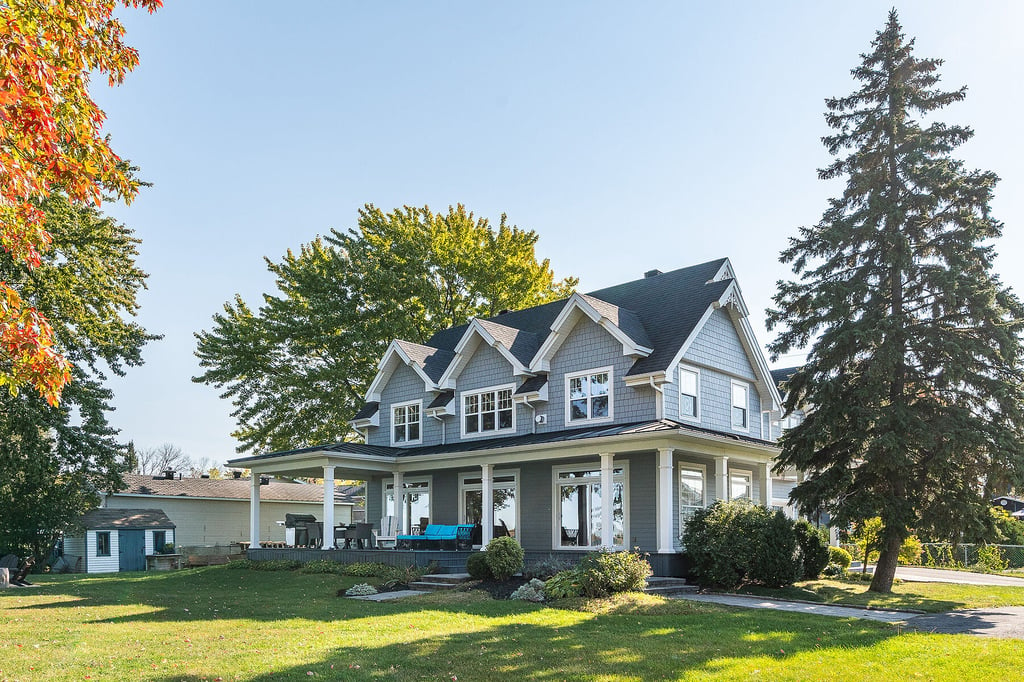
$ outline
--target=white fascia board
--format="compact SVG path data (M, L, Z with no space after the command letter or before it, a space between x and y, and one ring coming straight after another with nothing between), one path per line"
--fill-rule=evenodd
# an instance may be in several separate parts
M725 261L718 271L708 282L709 283L721 281L728 279L735 279L735 274L730 259L726 258Z
M375 427L379 427L380 423L380 408L374 414L374 415L368 418L349 420L349 424L355 429L363 429L371 426Z
M381 392L393 373L396 367L395 363L397 359L413 369L425 383L425 391L429 392L438 388L418 363L414 362L394 339L389 345L385 353L378 364L378 371L366 392L366 402L381 402Z
M749 311L743 298L741 290L737 281L734 278L731 284L730 284L719 299L713 305L717 308L732 305L738 310L741 316L745 318L749 315Z
M454 406L455 402L454 395L451 400L443 406L440 407L428 408L425 411L428 416L455 416L455 411Z
M478 346L470 344L474 336L478 336L480 340L489 346L496 349L509 363L512 367L514 376L530 375L531 373L516 357L474 318L470 323L459 342L454 349L455 357L438 382L439 387L447 389L456 389L456 379L468 363Z
M762 397L768 397L771 403L770 410L777 411L781 409L782 400L772 376L766 359L756 339L751 325L745 316L738 320L741 332L740 337L749 357L754 359L754 366L756 373L760 375L760 379L758 383L762 385Z
M567 333L575 324L581 315L585 315L593 322L598 324L623 345L623 355L645 357L654 350L638 344L620 328L602 315L578 293L574 293L551 325L551 332L537 352L530 364L529 371L534 372L550 371L550 361L567 337Z
M671 382L666 372L660 371L649 372L637 375L629 375L624 377L624 382L627 387L635 387L650 386L653 379L655 385L659 386Z

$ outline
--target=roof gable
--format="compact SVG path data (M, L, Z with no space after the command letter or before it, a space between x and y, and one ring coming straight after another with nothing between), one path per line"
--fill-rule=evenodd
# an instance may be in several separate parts
M466 327L464 333L455 347L453 359L437 383L440 388L454 389L456 379L465 368L481 344L493 348L509 363L515 376L529 375L528 365L540 344L540 340L537 335L527 330L519 329L489 320L473 319Z
M125 487L111 494L118 496L134 496L240 500L249 500L251 492L251 481L247 479L219 479L187 478L175 479L155 478L151 475L131 474L123 474ZM288 482L272 478L268 484L260 486L260 499L266 501L323 502L323 486ZM335 504L348 504L354 501L341 489L335 488Z
M177 527L161 509L121 509L99 508L88 511L82 516L81 525L87 529L172 529Z
M451 351L400 340L393 340L378 364L378 371L368 389L366 398L367 402L381 402L381 392L394 372L402 363L414 370L424 382L425 392L437 390L437 383L450 363L454 355Z

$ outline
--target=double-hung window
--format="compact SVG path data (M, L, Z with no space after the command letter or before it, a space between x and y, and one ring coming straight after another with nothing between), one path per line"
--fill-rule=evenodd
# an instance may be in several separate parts
M680 388L679 403L679 417L690 420L699 420L700 416L699 397L699 372L694 368L679 366L679 384Z
M748 471L731 471L729 476L730 482L730 500L744 499L753 501L752 477L752 472Z
M421 443L422 413L422 401L418 400L392 406L392 445L404 444L408 445Z
M747 430L749 427L749 404L748 399L749 387L746 383L732 382L731 388L732 400L732 428L739 430Z
M612 416L613 367L606 367L598 369L566 375L566 403L567 423L611 420Z
M514 385L500 387L492 388L482 391L462 394L463 422L463 436L471 436L479 434L497 434L515 431L513 396Z

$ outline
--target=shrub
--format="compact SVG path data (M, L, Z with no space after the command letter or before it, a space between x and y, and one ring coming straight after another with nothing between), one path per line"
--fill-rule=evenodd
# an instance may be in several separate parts
M951 545L947 544L930 546L925 555L924 565L927 567L937 567L960 568L963 566L954 556Z
M847 570L841 565L837 563L829 563L822 572L823 577L838 579L842 579L847 577Z
M388 566L382 572L379 577L382 579L381 586L387 589L391 589L399 585L408 585L419 580L428 572L428 568L409 565L411 566Z
M233 560L230 560L226 566L228 569L235 570L244 569L248 570L253 568L254 562L248 559L237 559Z
M646 585L646 578L651 575L652 571L646 556L637 552L611 552L603 550L586 556L580 564L580 584L583 595L590 597L601 597L620 592L633 591L642 591Z
M484 553L486 558L487 565L496 580L503 581L508 579L523 569L524 561L524 551L517 541L509 536L492 539L488 544Z
M345 570L346 566L335 561L325 560L316 560L305 563L299 570L302 574L335 574L342 575L346 574Z
M523 576L527 578L537 578L545 580L562 571L570 569L574 567L573 563L567 560L552 555L544 559L531 562L524 567L523 572Z
M487 562L486 555L482 552L474 552L467 558L466 567L470 577L476 580L492 580L493 576Z
M549 600L556 600L582 596L582 588L580 584L581 578L581 571L578 567L559 572L544 583L544 589L545 597Z
M843 569L848 569L852 561L852 557L848 551L840 547L830 546L828 549L829 563L837 565Z
M1008 562L1005 560L999 547L995 545L985 544L978 547L976 566L986 571L994 572L1005 571L1008 567Z
M911 535L904 540L900 549L897 560L899 565L914 565L919 564L923 549L923 545L916 535Z
M377 594L378 590L372 586L366 583L362 583L353 586L344 592L348 596L365 596Z
M250 561L248 568L260 571L293 571L298 569L303 565L302 562L296 560L276 559L277 560L255 561Z
M733 588L747 582L759 582L771 587L779 587L790 584L801 577L802 570L793 523L780 512L773 512L764 507L739 500L735 501L719 501L707 508L699 509L687 525L683 541L691 561L691 575L700 585Z
M806 580L812 580L817 579L828 564L830 559L828 540L826 533L820 529L815 527L807 521L801 520L794 523L794 530L799 548L800 557L802 562L802 577Z
M545 583L538 579L534 578L514 591L509 598L513 600L522 600L534 602L542 602L545 598Z
M343 574L356 577L380 577L386 574L391 567L390 565L381 563L359 562L342 566Z

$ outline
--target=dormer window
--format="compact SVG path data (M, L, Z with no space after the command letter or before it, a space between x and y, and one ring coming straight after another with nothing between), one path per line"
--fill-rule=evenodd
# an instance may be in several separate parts
M566 423L581 423L610 420L612 417L613 367L607 367L594 370L566 375Z
M392 445L407 445L418 444L422 441L421 429L422 425L421 412L422 401L418 400L392 406Z
M463 437L486 434L491 435L515 432L513 398L514 385L508 385L475 392L462 394Z

